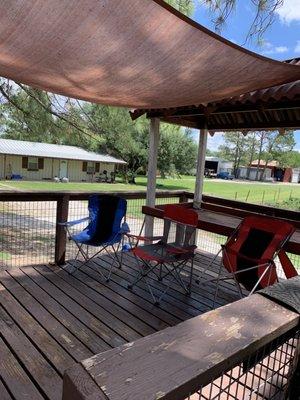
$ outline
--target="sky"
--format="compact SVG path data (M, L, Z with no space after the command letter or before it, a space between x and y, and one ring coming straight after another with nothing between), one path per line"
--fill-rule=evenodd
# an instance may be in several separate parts
M263 45L259 46L255 41L244 43L251 23L255 17L254 10L250 0L237 0L237 7L233 12L227 21L221 33L223 37L237 44L242 45L250 50L254 51L268 57L279 60L284 60L297 57L300 57L300 0L284 0L283 6L278 9L273 23L264 34ZM211 16L207 8L200 1L192 18L213 31L213 25L211 22ZM216 133L213 137L208 139L208 147L214 151L223 141L221 133ZM295 131L296 144L295 149L300 151L300 130Z

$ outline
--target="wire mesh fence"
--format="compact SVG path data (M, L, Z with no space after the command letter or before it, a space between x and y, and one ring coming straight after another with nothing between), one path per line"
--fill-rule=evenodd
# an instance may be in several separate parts
M300 211L299 192L298 187L292 187L276 186L276 184L268 185L262 185L258 188L251 188L251 184L247 181L248 185L250 186L250 190L245 190L243 184L241 183L241 190L222 192L222 197L230 200L234 200L249 203L261 205L274 206L281 208L285 208L297 211ZM212 196L215 194L211 192L210 195Z
M243 399L260 400L299 399L298 395L290 391L291 387L291 378L296 370L299 354L299 331L294 329L278 337L249 355L234 366L224 372L214 379L208 385L200 386L199 390L189 395L185 400L238 400Z
M0 201L0 270L12 266L21 266L26 264L45 263L54 259L54 248L56 225L56 201L33 202L29 201L24 202L18 201Z
M2 200L0 203L0 270L27 265L47 263L54 262L55 245L56 225L57 201L8 201ZM144 216L142 213L142 206L145 205L145 198L128 199L127 220L132 232L138 234L143 224ZM77 220L88 216L88 199L84 200L72 200L69 202L68 221ZM76 247L73 242L68 240L66 250L66 258L69 259L74 257L76 253ZM173 196L175 197L157 198L157 204L173 203L179 203L179 196ZM87 223L85 222L75 227L79 231L85 228ZM155 229L160 229L161 222L157 220Z
M56 225L57 201L53 200L48 200L46 196L42 201L12 201L0 200L0 269L6 269L12 267L18 267L24 265L54 262L55 245ZM139 234L143 223L144 217L142 213L142 206L145 205L145 195L136 198L129 198L127 209L127 221L133 234ZM199 230L197 236L197 247L204 253L216 254L220 247L220 245L225 243L227 237L221 235L209 232L203 230ZM76 220L88 216L88 194L85 199L71 200L69 203L68 220ZM175 204L179 202L180 198L180 193L173 196L160 197L156 199L156 204ZM76 253L76 247L73 242L68 241L66 249L66 259L73 259ZM162 233L163 223L161 219L154 219L154 234L159 235ZM300 256L295 254L289 254L290 258L296 268L300 271ZM86 227L86 222L75 227L79 231ZM280 277L285 277L280 268L280 264L278 262L279 274Z

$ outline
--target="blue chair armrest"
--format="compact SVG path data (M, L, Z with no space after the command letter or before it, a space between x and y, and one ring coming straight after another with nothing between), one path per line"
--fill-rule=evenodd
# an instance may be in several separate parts
M77 220L64 222L60 222L57 224L63 226L67 227L70 227L84 222L89 221L90 218L88 217L87 217Z

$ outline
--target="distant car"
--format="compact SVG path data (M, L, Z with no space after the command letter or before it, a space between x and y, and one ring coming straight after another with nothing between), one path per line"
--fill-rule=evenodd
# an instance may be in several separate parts
M228 172L223 171L223 172L218 173L217 178L222 179L229 180L233 180L234 178L234 176Z
M204 176L207 178L217 178L217 172L216 174L215 170L211 169L205 169Z

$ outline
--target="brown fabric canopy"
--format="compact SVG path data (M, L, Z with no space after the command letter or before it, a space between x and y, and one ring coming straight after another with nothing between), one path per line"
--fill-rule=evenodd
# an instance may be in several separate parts
M138 108L160 108L184 106L210 102L240 94L250 91L300 79L300 66L285 64L254 54L223 39L175 11L160 0L0 0L0 75L38 88L72 97L105 104Z

